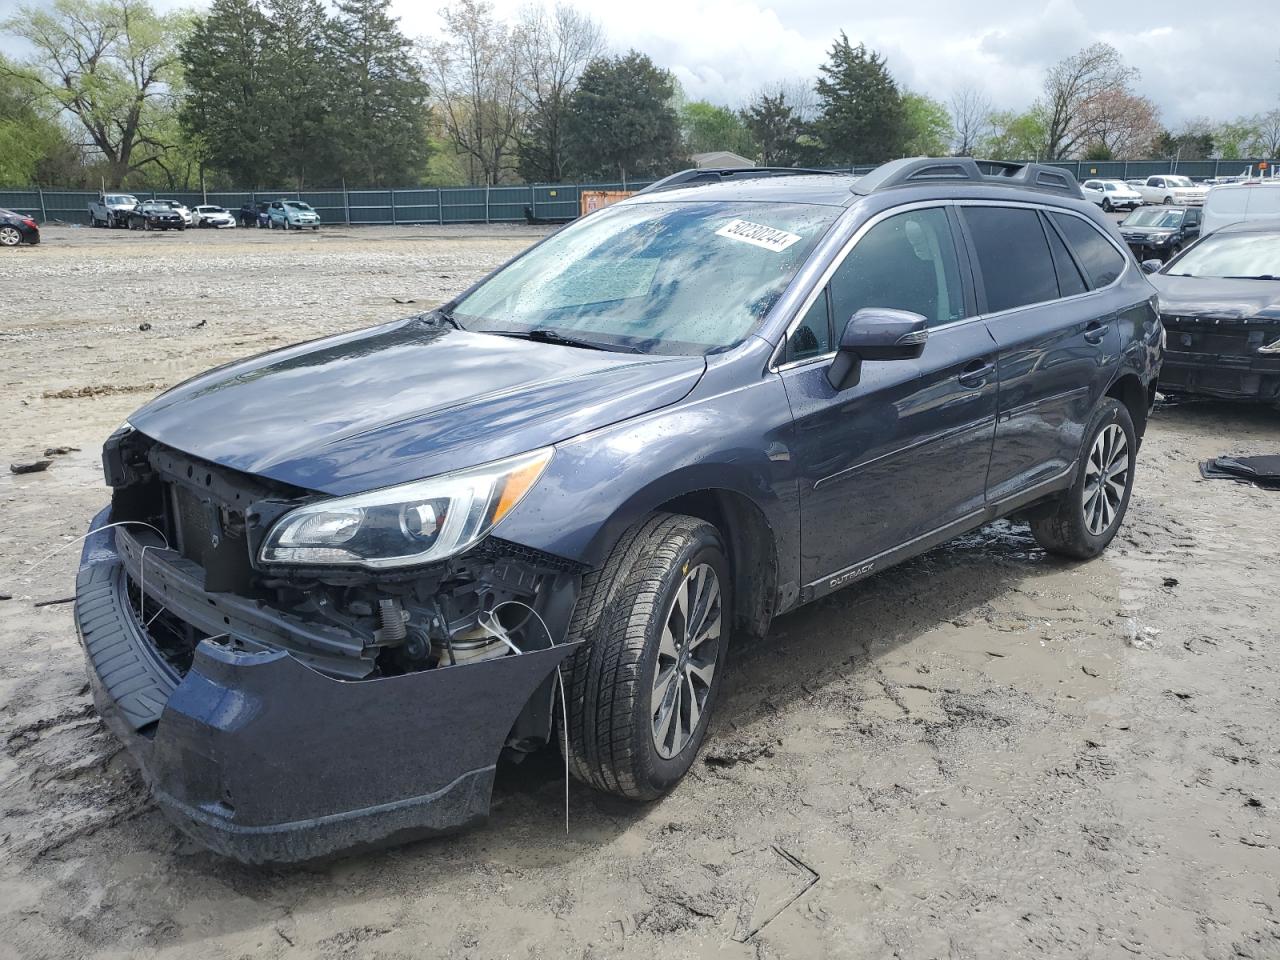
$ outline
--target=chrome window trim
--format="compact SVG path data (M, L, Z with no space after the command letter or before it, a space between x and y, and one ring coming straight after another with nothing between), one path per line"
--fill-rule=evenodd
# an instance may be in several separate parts
M936 332L975 321L997 319L1031 308L1051 303L1067 303L1106 292L1119 285L1135 266L1127 251L1085 214L1068 208L1019 200L950 198L940 200L918 201L881 211L866 221L833 256L796 310L770 360L769 371L774 373L833 358L837 351L789 362L780 362L780 357L785 355L786 345L811 305L844 259L870 228L893 215L918 209L975 206L1024 208L1051 213L1063 213L1082 220L1107 241L1124 260L1124 266L1117 278L1108 285L1065 297L1025 304L1005 310L978 314L929 328L931 336Z

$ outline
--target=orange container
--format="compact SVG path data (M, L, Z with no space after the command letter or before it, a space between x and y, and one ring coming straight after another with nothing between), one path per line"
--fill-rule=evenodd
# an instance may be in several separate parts
M580 194L580 215L584 215L613 204L633 195L635 191L608 190L584 191Z

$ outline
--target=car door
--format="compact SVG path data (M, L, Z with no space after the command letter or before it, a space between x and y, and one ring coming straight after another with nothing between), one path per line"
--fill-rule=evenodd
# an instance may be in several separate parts
M987 491L988 500L998 506L1038 488L1057 483L1070 471L1079 453L1083 431L1119 357L1119 337L1114 309L1107 297L1092 291L1111 285L1125 267L1125 257L1082 216L1024 205L976 204L962 207L965 232L972 249L980 301L991 334L998 344L999 409ZM1091 248L1093 274L1062 233L1064 222L1074 233L1077 227L1092 234L1106 249Z
M831 265L789 331L781 371L794 419L792 451L800 486L802 577L812 598L890 561L894 548L973 522L982 513L996 407L995 344L975 311L967 262L957 241L956 217L945 203L886 212L861 229L853 246ZM925 315L930 336L918 360L863 361L858 383L840 391L827 380L835 343L848 320L863 307L892 307Z

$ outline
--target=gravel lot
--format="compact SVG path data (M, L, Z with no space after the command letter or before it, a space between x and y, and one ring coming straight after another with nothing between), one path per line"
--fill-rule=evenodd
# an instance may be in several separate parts
M0 476L0 649L0 958L167 957L729 958L1280 957L1280 707L1277 494L1199 477L1195 462L1213 455L1280 451L1280 413L1247 407L1195 402L1159 408L1141 454L1128 522L1104 558L1081 566L1045 558L1021 525L997 524L778 621L766 641L736 650L710 745L688 780L665 801L637 808L571 786L571 832L564 836L560 761L550 753L503 772L490 823L462 835L300 870L247 869L220 861L183 840L158 813L90 703L68 603L74 578L76 547L31 570L36 560L80 533L105 498L96 449L129 411L166 385L233 357L426 309L543 234L532 228L377 228L288 235L244 230L158 235L48 227L42 247L3 251L0 400L4 464L70 445L46 473Z

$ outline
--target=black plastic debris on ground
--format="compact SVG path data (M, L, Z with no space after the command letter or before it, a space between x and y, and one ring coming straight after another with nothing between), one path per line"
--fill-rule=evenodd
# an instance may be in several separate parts
M1201 462L1199 466L1201 474L1205 479L1228 479L1244 483L1251 483L1264 489L1280 490L1280 455L1262 455L1264 456L1240 457L1225 456Z

